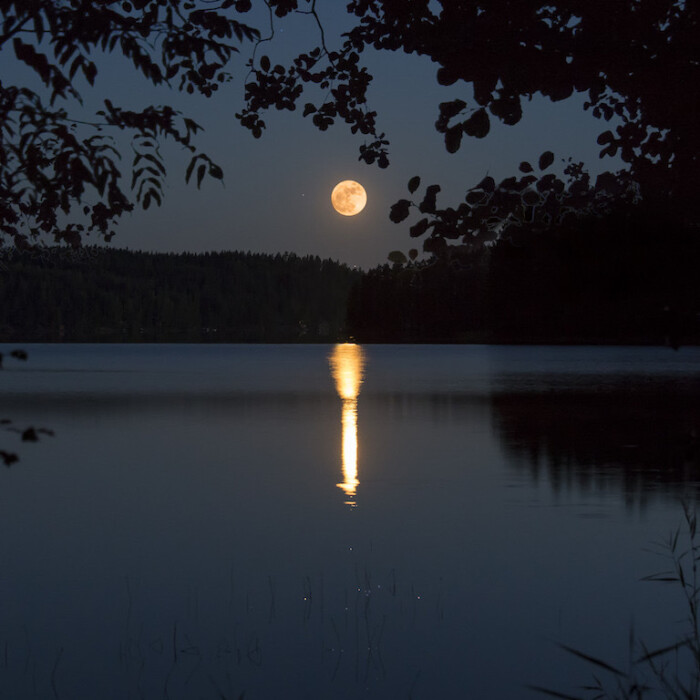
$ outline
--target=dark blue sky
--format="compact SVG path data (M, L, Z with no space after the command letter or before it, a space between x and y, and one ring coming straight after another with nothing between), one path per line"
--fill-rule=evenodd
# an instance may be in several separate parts
M387 253L397 248L406 251L418 243L408 237L408 222L393 225L388 218L390 204L407 195L406 184L411 175L420 175L424 184L439 183L443 188L440 202L457 205L469 187L488 173L498 179L515 173L520 160L535 160L545 149L586 162L593 173L616 165L608 159L599 161L596 136L607 127L583 110L584 95L554 104L540 97L525 104L522 122L510 128L494 122L489 136L482 140L465 138L457 154L447 154L442 136L434 130L438 102L459 97L471 102L471 86L459 83L447 88L437 85L435 63L405 54L365 53L365 61L375 78L368 94L380 127L390 139L391 166L385 171L358 161L358 150L365 137L354 137L342 122L322 134L299 111L266 114L267 129L258 141L237 123L234 114L242 106L244 62L253 47L244 46L233 80L210 99L189 96L165 89L154 89L125 64L109 59L98 76L99 94L128 107L168 103L180 108L205 128L197 144L225 169L224 183L206 180L201 189L183 184L187 157L172 146L164 149L169 171L164 205L124 216L112 246L157 251L249 250L255 252L289 252L318 255L367 268L386 261ZM258 50L281 62L318 44L318 32L310 17L294 17L279 22L274 40ZM330 202L331 188L342 179L360 180L368 192L368 207L356 217L344 217L334 212ZM317 5L331 47L348 21L343 4L337 0L324 0ZM96 92L85 101L99 106ZM127 154L124 171L128 171L130 158ZM318 93L308 97L318 102Z

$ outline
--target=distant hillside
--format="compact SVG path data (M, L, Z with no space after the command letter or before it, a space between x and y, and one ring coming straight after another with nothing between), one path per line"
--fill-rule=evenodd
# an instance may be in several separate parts
M317 257L288 254L267 255L238 252L194 254L160 254L87 247L76 252L51 248L34 255L14 253L0 261L0 341L55 341L246 342L333 341L344 335L347 301L350 287L362 274L342 264Z

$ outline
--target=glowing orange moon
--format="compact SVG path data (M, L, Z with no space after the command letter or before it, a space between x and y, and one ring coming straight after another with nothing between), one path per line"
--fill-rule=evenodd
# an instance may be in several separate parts
M367 201L367 195L365 189L360 183L350 180L346 180L337 184L334 188L331 195L331 201L334 208L337 212L345 216L352 216L357 214L364 209Z

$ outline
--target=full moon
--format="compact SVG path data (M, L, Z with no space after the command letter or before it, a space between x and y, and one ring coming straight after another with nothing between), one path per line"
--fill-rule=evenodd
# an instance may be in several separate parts
M335 210L339 213L346 216L352 216L357 214L364 209L367 201L367 195L365 189L360 183L350 180L346 180L337 184L332 191L331 198L332 204Z

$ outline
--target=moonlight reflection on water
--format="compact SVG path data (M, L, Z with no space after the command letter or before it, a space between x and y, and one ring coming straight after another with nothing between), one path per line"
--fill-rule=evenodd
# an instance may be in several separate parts
M342 460L343 482L336 485L345 492L347 497L346 504L354 507L356 503L355 499L357 488L359 484L357 461L358 446L357 425L357 399L363 379L364 361L364 355L361 346L349 343L335 345L329 357L329 361L338 394L342 400Z

